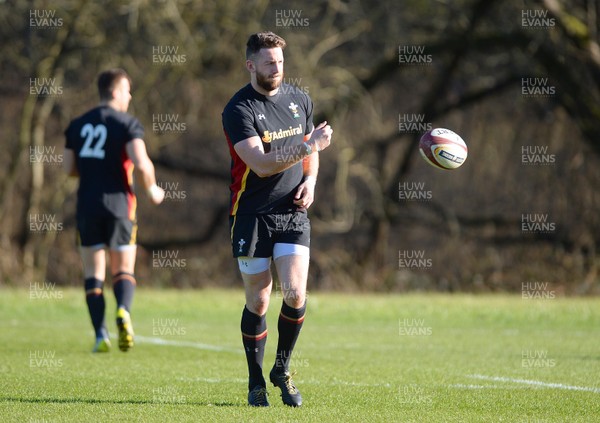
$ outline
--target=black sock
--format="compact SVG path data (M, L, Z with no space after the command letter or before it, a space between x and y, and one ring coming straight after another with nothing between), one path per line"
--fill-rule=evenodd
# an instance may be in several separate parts
M107 337L108 335L105 326L104 316L105 314L105 301L103 293L103 281L99 280L94 277L85 279L84 285L86 294L86 300L89 312L94 329L97 338L102 337Z
M249 375L249 383L248 385L249 391L258 385L266 387L266 383L262 373L262 369L265 347L267 339L267 327L265 315L259 316L251 312L244 306L241 322L241 326L242 338L248 365Z
M295 309L283 302L278 321L278 328L279 336L275 364L274 368L279 372L284 372L289 370L289 364L294 346L298 338L303 324L306 307L306 301L301 308Z
M113 289L114 293L117 303L117 308L124 307L129 313L131 306L134 292L136 284L136 280L134 275L129 273L121 272L113 276Z

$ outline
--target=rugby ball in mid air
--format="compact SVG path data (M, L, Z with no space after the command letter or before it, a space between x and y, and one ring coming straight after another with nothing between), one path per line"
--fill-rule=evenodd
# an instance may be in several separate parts
M419 152L426 162L435 167L446 170L450 170L455 169L461 166L467 158L468 152L467 145L459 135L449 129L441 128L437 128L427 131L421 138L419 144Z

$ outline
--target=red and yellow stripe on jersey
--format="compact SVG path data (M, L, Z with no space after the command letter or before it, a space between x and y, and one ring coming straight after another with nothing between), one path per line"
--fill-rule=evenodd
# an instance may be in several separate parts
M126 152L125 148L123 148L122 157L121 155L122 166L124 177L124 183L127 199L127 215L129 219L133 221L136 220L137 200L133 190L134 179L133 181L134 164L128 156ZM131 243L135 243L135 231L132 235L133 242Z
M249 173L250 173L250 167L240 158L235 150L231 141L227 133L225 133L232 159L232 167L231 172L232 178L232 182L230 186L231 194L231 202L230 215L235 216L237 212L241 196L242 196L246 189L246 185Z

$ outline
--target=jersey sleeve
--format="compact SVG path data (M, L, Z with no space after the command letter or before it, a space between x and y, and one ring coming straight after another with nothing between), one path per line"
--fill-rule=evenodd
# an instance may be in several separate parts
M66 141L65 144L65 148L74 150L76 149L75 142L72 135L73 127L73 123L71 122L67 128L64 133Z
M243 140L259 135L254 125L254 117L251 111L246 107L240 104L238 104L231 107L227 107L222 114L222 120L223 128L227 137L233 145Z
M132 117L127 126L127 142L137 138L143 139L144 135L144 130L142 125L137 118Z
M306 106L306 121L305 128L306 126L305 135L311 134L310 133L314 130L313 115L313 104L311 99L307 96L305 96Z

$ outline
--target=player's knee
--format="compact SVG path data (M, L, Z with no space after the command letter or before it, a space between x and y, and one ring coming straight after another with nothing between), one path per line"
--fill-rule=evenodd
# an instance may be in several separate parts
M248 302L247 307L251 312L260 316L266 314L269 304L269 296L260 295L256 297L251 301Z
M288 306L296 309L300 308L304 305L306 297L304 292L300 290L291 290L283 293L283 300Z
M112 275L112 278L113 284L123 281L128 281L135 285L137 284L136 278L134 273L120 270L118 272Z

